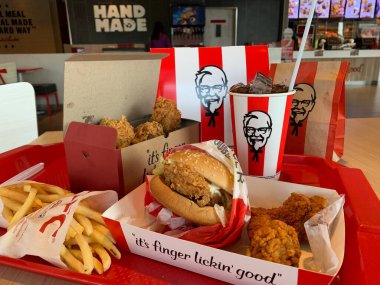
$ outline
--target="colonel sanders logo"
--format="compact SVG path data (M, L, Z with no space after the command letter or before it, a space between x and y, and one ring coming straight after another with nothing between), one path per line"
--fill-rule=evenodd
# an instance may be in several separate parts
M293 95L291 112L290 119L290 124L293 128L291 134L291 135L298 136L298 128L302 126L302 122L307 118L309 114L313 109L315 105L316 97L316 93L314 87L306 83L302 83L295 86L296 93Z
M244 116L243 121L243 126L244 134L247 140L247 143L251 146L251 150L254 154L251 160L259 161L259 153L263 153L262 148L264 148L271 134L272 130L272 122L271 118L267 113L260 111L251 111Z
M206 116L210 117L208 124L208 126L215 127L215 116L220 115L217 111L223 104L225 98L227 94L227 79L226 75L223 70L216 66L205 66L196 73L195 84L196 82L196 92L199 99L203 107L207 111Z

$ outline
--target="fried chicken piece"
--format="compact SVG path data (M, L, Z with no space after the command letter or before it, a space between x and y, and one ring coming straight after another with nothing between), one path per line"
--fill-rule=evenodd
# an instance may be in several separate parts
M327 207L327 201L324 197L318 196L313 196L311 197L310 198L311 206L311 210L306 216L304 221L306 222L308 220L320 211Z
M298 239L295 229L281 221L277 220L271 220L269 215L261 215L257 216L252 216L248 228L248 234L250 238L250 255L253 257L290 266L298 267L300 255L301 255L300 245Z
M318 196L317 195L315 196L310 197L311 204L312 210L311 212L314 213L313 215L325 208L327 207L327 201L324 197Z
M168 163L164 163L163 169L163 173L165 178L165 182L169 187L198 204L200 207L208 205L211 199L211 193L207 182L204 177L199 174L191 169L191 168L180 162L172 162Z
M282 221L291 226L295 228L300 242L303 240L307 240L307 236L305 231L304 224L305 222L318 212L327 206L327 201L325 198L318 196L314 196L310 198L302 194L292 193L288 199L284 201L282 206L280 207L270 209L258 208L252 208L251 210L254 215L261 215L265 214L270 216L274 220L278 220Z
M139 125L135 128L134 133L135 131L135 136L133 140L132 139L132 144L134 144L154 138L159 136L164 135L163 126L155 121L151 121L153 122L146 122Z
M126 116L122 115L121 120L106 118L102 118L99 124L105 126L115 128L117 131L117 140L116 147L119 148L123 148L129 146L135 136L133 126L127 121Z
M307 219L307 215L311 212L312 208L310 199L304 195L295 193L291 193L291 195L288 199L284 201L283 206L277 209L277 210L274 214L274 218L282 221L289 225L293 226L297 232L300 241L306 239L306 234L304 226L304 223Z
M269 223L272 220L270 216L266 214L254 213L252 213L251 218L247 226L247 232L249 237L253 236L254 232L264 225Z
M162 97L158 97L158 98L154 107L151 119L161 124L165 133L167 134L170 132L180 128L181 122L181 114L177 107L176 103Z

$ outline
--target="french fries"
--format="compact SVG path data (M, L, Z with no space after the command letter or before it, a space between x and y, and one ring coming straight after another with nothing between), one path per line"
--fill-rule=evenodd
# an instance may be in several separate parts
M70 253L70 252L63 244L60 251L60 253L61 259L66 263L69 268L73 270L81 273L85 273L84 269L84 265Z
M57 186L52 185L27 182L20 182L22 183L5 186L0 186L0 198L4 205L2 215L9 223L8 230L25 216L35 211L52 202L73 194L67 190L64 189Z
M111 258L109 254L107 252L102 246L98 244L94 244L93 247L94 252L98 255L102 262L103 267L104 271L106 271L110 268L111 264Z
M91 222L89 218L80 214L75 213L74 215L74 219L82 226L86 235L89 236L93 233L93 227Z
M84 268L84 272L87 274L91 274L91 273L94 268L93 258L92 253L90 246L85 239L84 239L82 234L78 233L74 237L77 242L79 246L80 251L81 251Z
M76 209L76 213L79 214L80 214L99 223L103 225L105 225L100 213L95 211L81 203L80 202L78 206Z
M104 271L102 263L95 257L93 257L93 262L95 271L99 274L102 274ZM71 249L69 250L72 255L80 261L83 262L82 254L80 250L76 249Z
M104 225L99 223L98 221L101 214L95 211L85 204L80 203L74 212L74 216L71 222L70 229L67 233L64 246L75 259L71 258L65 251L61 252L61 258L66 264L70 268L76 271L81 269L86 274L90 274L94 270L99 274L101 274L109 269L111 265L111 255L118 259L121 259L121 254L115 245L115 241L108 229ZM81 266L76 265L78 260L81 264ZM101 262L95 257L96 255L101 261Z
M121 258L121 255L119 251L116 247L106 236L95 230L94 231L90 237L91 237L96 241L102 246L116 258L119 259Z
M24 203L14 215L9 223L8 228L12 228L15 224L25 216L26 216L33 203L35 197L37 193L37 189L33 188L31 188L28 196Z
M94 271L99 274L106 272L111 267L111 255L120 260L121 255L115 244L117 244L105 224L100 213L92 209L90 205L85 201L81 201L75 210L66 234L65 239L60 251L61 260L66 264L68 268L79 273L90 274ZM8 230L9 230L27 215L55 201L74 194L60 187L44 184L27 182L0 187L0 199L3 203L3 210L1 214L9 223Z

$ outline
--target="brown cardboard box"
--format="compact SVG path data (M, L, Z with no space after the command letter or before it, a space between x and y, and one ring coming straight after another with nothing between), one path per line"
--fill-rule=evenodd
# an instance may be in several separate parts
M117 135L116 130L107 127L96 125L102 117L107 117L120 119L121 115L125 115L129 121L136 121L151 113L155 102L161 58L165 56L164 54L136 53L124 54L82 54L71 57L65 63L65 73L64 84L65 92L64 109L65 149L71 189L76 190L92 189L97 190L112 189L117 191L120 198L143 182L146 174L150 173L161 156L174 146L199 142L199 123L187 120L182 121L181 129L174 131L166 137L162 136L121 149L115 149Z
M75 121L89 123L98 123L102 117L120 118L121 114L125 114L130 121L138 119L152 112L155 100L161 60L167 54L133 53L119 53L115 54L79 54L71 57L65 61L64 80L64 129L66 129L69 122Z

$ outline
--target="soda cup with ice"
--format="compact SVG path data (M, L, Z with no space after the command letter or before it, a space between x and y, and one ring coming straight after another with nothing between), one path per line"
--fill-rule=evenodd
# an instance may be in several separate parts
M273 85L271 79L259 73L258 73L253 81L247 85L240 83L231 87L229 91L234 144L234 149L242 168L244 174L261 177L278 179L280 174L282 163L293 95L295 91L289 91L287 86L281 85Z

